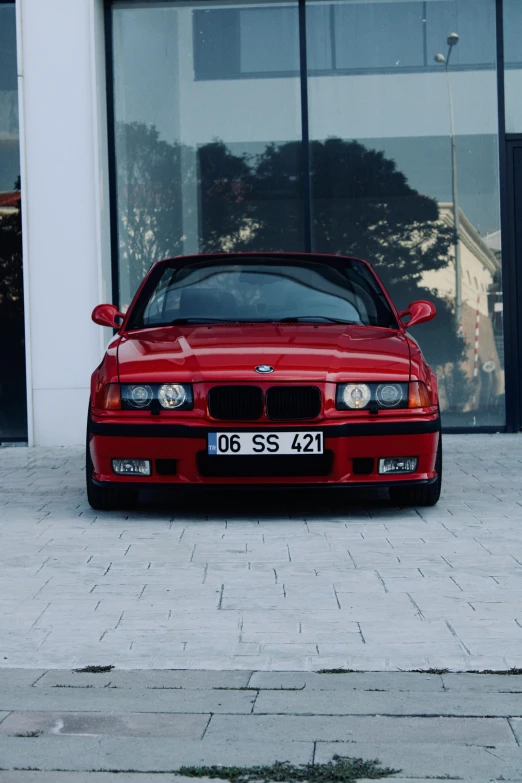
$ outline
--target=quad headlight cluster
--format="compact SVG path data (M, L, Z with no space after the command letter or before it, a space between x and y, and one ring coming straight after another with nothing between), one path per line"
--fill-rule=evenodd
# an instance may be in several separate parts
M429 396L424 384L420 382L401 383L389 382L382 383L353 383L341 384L337 385L336 408L340 410L359 410L371 407L379 409L389 409L427 407L431 405Z
M189 410L193 408L193 393L191 384L167 383L163 384L121 384L121 408L128 410L146 410L159 403L162 408L168 410Z

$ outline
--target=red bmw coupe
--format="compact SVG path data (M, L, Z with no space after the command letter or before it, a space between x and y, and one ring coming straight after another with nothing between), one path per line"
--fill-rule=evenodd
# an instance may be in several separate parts
M398 313L370 264L357 258L311 254L266 253L183 256L154 263L124 316L111 304L97 306L91 315L95 323L117 329L91 382L86 463L88 500L95 510L133 506L142 487L197 487L215 485L261 485L388 488L392 501L400 505L435 505L441 490L442 456L436 377L406 329L435 317L435 307L425 300L412 303L407 311Z

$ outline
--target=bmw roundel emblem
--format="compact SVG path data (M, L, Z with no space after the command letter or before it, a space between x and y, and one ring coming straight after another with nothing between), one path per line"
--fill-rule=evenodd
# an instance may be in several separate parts
M271 373L275 370L272 366L266 365L260 365L255 367L255 371L258 373L263 374L267 374Z

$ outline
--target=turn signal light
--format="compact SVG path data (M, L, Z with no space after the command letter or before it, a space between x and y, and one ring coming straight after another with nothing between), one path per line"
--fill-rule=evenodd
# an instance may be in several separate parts
M416 381L417 382L410 382L409 385L408 408L420 408L429 407L432 405L428 392L424 383Z
M97 408L105 410L121 410L121 405L120 384L106 384L104 385L99 385L96 390L95 405Z

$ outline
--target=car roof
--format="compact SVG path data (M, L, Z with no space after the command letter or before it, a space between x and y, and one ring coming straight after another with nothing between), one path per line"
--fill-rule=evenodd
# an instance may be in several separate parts
M253 258L296 259L314 259L334 261L357 261L371 267L370 263L364 259L354 256L347 256L339 254L329 254L309 252L283 251L247 251L245 252L235 251L233 252L222 252L198 254L180 255L159 260L152 265L167 263L173 261L195 262L202 259L209 260L220 260L249 257Z

